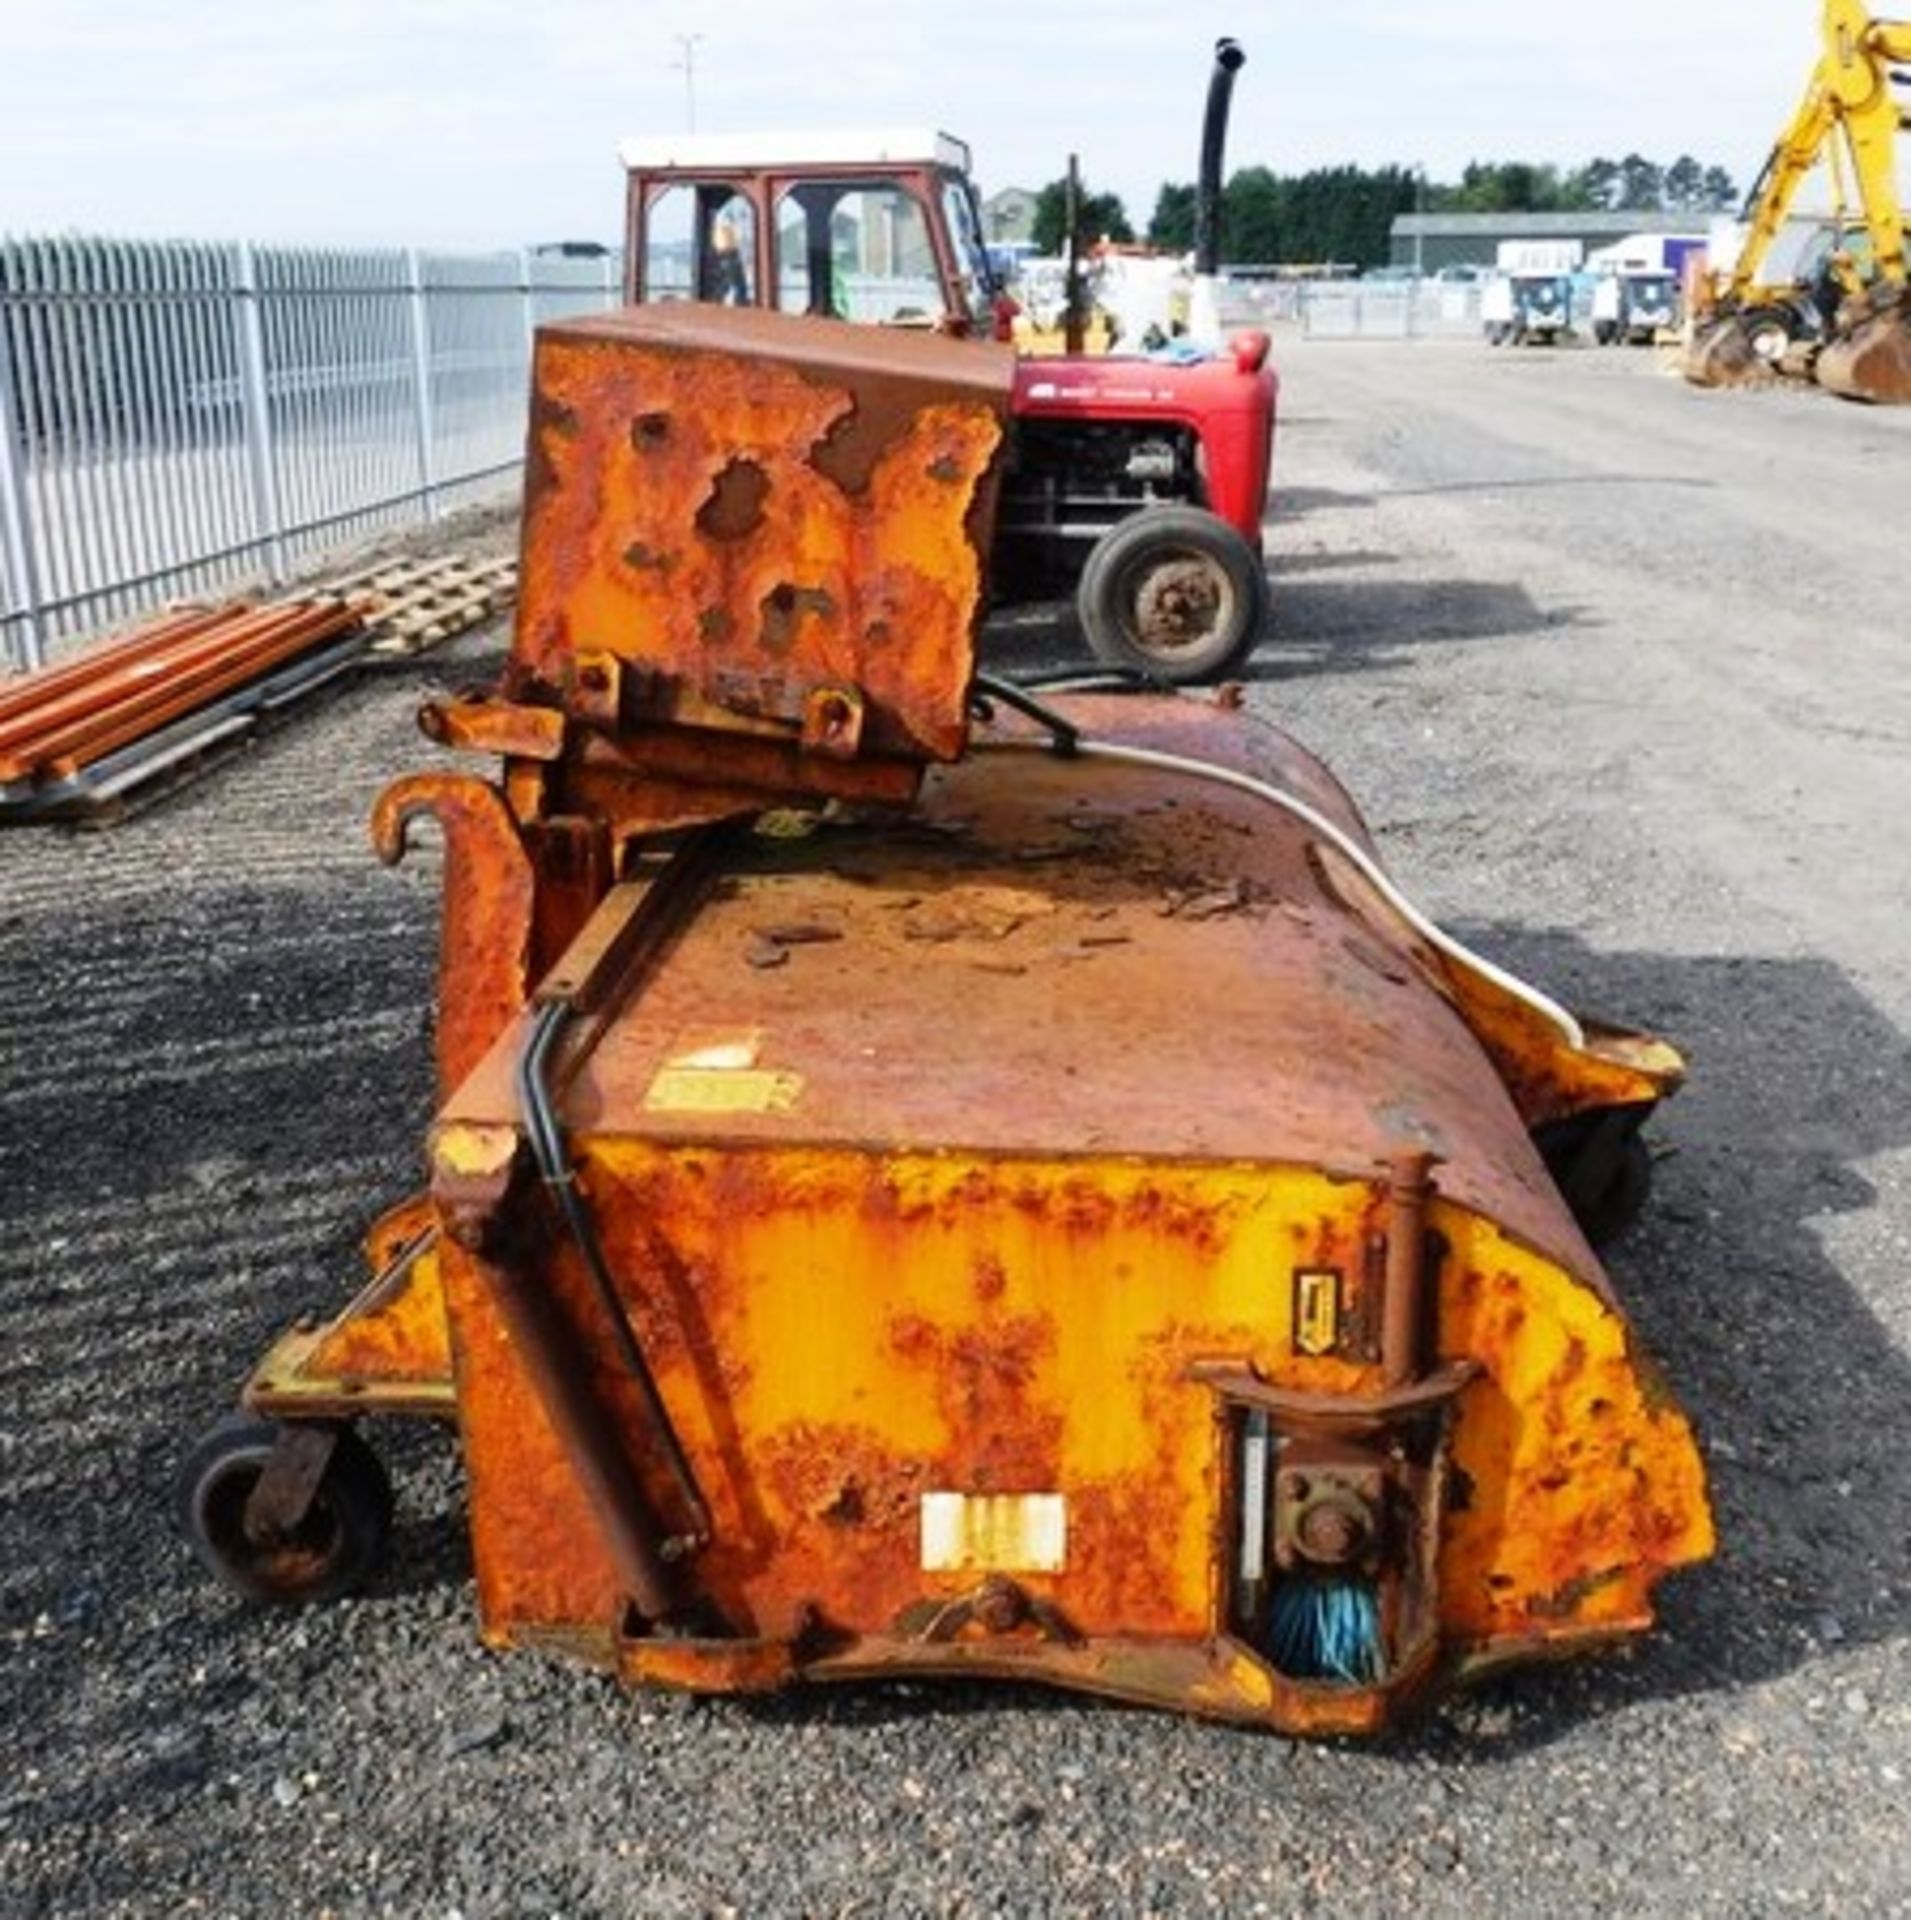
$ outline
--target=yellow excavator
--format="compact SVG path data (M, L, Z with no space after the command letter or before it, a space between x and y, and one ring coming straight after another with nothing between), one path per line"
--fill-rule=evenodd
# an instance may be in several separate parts
M1744 210L1745 238L1733 265L1714 279L1709 312L1699 314L1684 368L1689 379L1707 386L1744 384L1809 365L1820 383L1849 398L1911 404L1911 295L1907 294L1905 220L1897 179L1897 136L1909 120L1893 87L1910 79L1894 63L1911 63L1911 22L1873 19L1858 0L1824 0L1821 49L1803 99L1768 159ZM1766 280L1762 274L1800 185L1822 159L1829 167L1833 197L1830 251L1813 269L1792 280Z

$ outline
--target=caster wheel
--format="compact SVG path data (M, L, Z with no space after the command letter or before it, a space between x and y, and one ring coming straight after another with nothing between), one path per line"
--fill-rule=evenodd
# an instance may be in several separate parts
M374 1451L349 1428L338 1432L303 1517L284 1531L258 1534L246 1528L246 1508L282 1430L279 1424L240 1413L219 1424L202 1437L182 1463L176 1484L176 1511L180 1528L207 1569L229 1588L254 1601L287 1604L336 1598L361 1586L381 1563L390 1532L393 1501L389 1478Z
M1539 1130L1534 1139L1577 1224L1594 1248L1603 1248L1618 1240L1636 1223L1649 1197L1652 1180L1652 1159L1635 1117L1616 1109L1584 1114Z

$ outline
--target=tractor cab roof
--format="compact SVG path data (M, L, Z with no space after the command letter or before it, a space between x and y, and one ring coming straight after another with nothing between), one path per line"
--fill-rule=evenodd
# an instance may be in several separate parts
M789 169L856 166L929 166L969 173L972 161L968 144L947 134L922 128L886 128L882 129L649 135L629 137L619 143L619 158L631 172Z

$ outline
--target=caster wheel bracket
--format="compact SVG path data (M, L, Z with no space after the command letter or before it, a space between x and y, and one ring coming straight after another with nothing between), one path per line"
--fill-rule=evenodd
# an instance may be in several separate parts
M242 1523L246 1537L256 1545L269 1546L288 1538L306 1518L337 1444L339 1428L326 1423L296 1422L280 1425L265 1465L246 1500Z

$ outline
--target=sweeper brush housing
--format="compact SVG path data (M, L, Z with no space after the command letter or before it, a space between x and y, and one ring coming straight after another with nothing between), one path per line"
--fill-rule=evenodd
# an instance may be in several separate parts
M454 1418L465 1454L483 1634L598 1661L636 1682L727 1692L883 1674L1004 1674L1296 1731L1372 1731L1439 1683L1501 1660L1612 1641L1648 1624L1655 1581L1712 1546L1701 1467L1688 1426L1644 1358L1587 1238L1638 1199L1641 1123L1682 1070L1663 1042L1581 1022L1432 928L1387 880L1353 805L1319 761L1229 703L1130 691L1041 696L977 684L973 649L1012 362L992 347L685 306L546 328L538 338L518 637L500 686L428 708L428 733L497 767L402 780L379 805L377 843L395 859L420 815L436 816L446 843L439 1114L429 1140L430 1190L379 1223L372 1285L332 1323L285 1336L245 1391L281 1437L199 1539L214 1566L279 1564L293 1593L344 1422L385 1410Z

